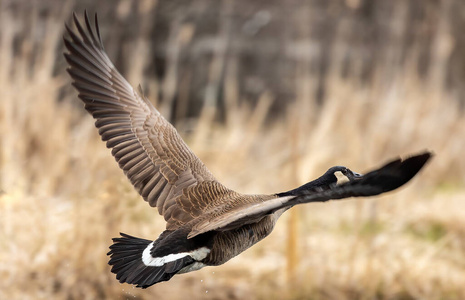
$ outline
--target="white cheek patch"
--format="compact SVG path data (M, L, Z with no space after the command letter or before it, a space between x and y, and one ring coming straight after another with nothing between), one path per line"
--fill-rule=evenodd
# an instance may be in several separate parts
M340 171L337 171L333 174L336 176L337 180L337 181L336 185L340 185L350 181L349 178Z
M154 241L145 248L142 254L142 259L143 263L147 266L158 267L163 266L165 263L172 262L187 256L191 256L195 260L202 260L210 253L210 249L203 247L190 252L183 252L174 254L170 254L162 257L153 257L150 252L153 247Z

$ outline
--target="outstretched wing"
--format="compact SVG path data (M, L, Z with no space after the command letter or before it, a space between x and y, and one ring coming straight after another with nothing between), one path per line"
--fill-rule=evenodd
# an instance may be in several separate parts
M314 192L297 196L289 196L271 199L264 202L247 204L225 212L219 216L212 218L206 218L194 226L188 238L213 230L222 230L237 226L246 222L250 223L259 220L265 216L284 208L289 208L295 205L312 202L324 202L330 200L341 199L351 197L373 196L393 190L403 185L413 178L431 157L431 153L425 151L425 153L410 157L404 160L400 158L390 162L378 169L370 172L364 175L359 179L340 185L335 186L331 189L318 192Z
M77 32L66 26L70 39L64 38L65 45L69 52L64 54L69 66L68 71L74 81L73 84L79 92L79 97L85 104L85 108L96 120L95 124L103 141L112 149L112 153L119 165L141 196L152 206L156 206L168 223L166 228L173 229L187 222L201 213L201 208L208 206L204 203L192 203L182 195L185 190L207 182L221 188L221 192L229 191L216 181L214 177L183 141L173 126L139 93L133 89L117 70L106 54L101 39L96 14L95 18L95 30L93 30L86 12L85 17L85 27L82 26L75 15L73 15Z

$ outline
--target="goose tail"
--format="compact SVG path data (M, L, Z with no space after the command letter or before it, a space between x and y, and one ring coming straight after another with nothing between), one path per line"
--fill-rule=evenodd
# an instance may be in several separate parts
M109 265L112 266L111 271L121 283L129 283L141 288L146 288L159 282L170 280L174 275L197 270L205 266L202 261L211 250L208 248L189 244L192 240L183 239L179 238L177 234L171 235L172 232L166 231L155 241L152 241L131 236L127 234L121 233L121 237L113 238L113 243L110 247L110 251L106 254L110 256Z
M156 242L131 236L127 234L121 233L121 237L117 238L113 238L113 243L110 247L110 251L106 254L110 256L109 265L112 265L111 272L115 274L120 283L129 283L141 288L146 288L159 282L166 281L172 278L184 266L189 263L189 258L178 261L174 264L165 263L162 259L154 262L150 260L151 256L150 251Z

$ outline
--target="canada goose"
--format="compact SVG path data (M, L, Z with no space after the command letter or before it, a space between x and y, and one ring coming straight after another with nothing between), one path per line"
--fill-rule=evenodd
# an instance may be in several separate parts
M174 128L152 105L141 92L133 89L117 70L106 54L101 39L96 14L94 30L85 12L85 28L73 13L76 32L66 26L69 38L64 37L64 43L69 52L64 54L69 66L68 71L87 111L96 119L95 124L102 138L121 168L144 200L157 209L167 222L166 229L155 241L138 238L122 233L120 238L114 238L109 252L111 269L121 283L125 282L144 288L171 278L176 274L197 270L203 267L220 265L247 249L268 235L283 212L297 204L327 201L331 199L377 195L397 188L410 180L432 156L427 152L404 159L397 159L374 171L361 175L343 166L332 167L319 178L291 191L267 195L247 195L238 193L220 184L183 141Z

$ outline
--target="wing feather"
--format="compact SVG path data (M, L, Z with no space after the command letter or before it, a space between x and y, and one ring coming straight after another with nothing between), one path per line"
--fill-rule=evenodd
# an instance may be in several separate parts
M67 26L68 38L64 38L65 45L69 52L64 54L69 66L67 70L73 80L73 84L79 93L79 97L85 104L86 110L93 116L100 135L119 165L141 196L152 206L156 206L167 221L167 227L174 228L189 221L195 216L192 212L197 210L190 207L189 199L175 200L183 197L183 191L187 188L216 180L204 165L192 152L183 141L172 125L167 122L145 97L134 89L115 68L104 49L96 15L93 27L86 13L83 27L74 13L73 17L76 31ZM167 215L163 214L169 209L171 213Z

